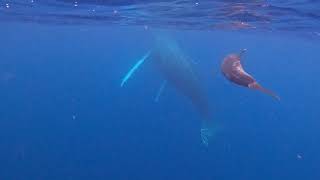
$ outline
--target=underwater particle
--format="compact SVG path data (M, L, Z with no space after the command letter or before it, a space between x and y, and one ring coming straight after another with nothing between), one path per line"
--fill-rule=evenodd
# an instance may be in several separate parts
M119 12L117 10L113 10L113 13L116 14Z
M31 3L34 3L34 0L31 0Z
M303 158L302 155L298 154L297 155L297 159L302 159Z
M76 118L76 116L74 115L72 115L72 119L75 120Z
M148 30L148 26L146 25L144 25L144 29L147 30Z
M74 3L75 8L76 7L78 6L78 2L76 0Z
M7 2L5 6L7 7L5 8L10 8L10 6Z
M195 5L199 5L198 1L197 3L196 1Z
M244 22L240 22L242 21L238 22L234 22L232 23L232 27L236 29L242 29L257 28L253 26L248 23Z

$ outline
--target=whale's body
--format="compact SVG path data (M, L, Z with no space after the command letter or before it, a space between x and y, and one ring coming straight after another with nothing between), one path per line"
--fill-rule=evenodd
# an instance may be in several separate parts
M178 91L189 99L190 99L193 105L202 116L206 119L210 118L209 108L209 104L206 96L200 84L199 79L197 75L193 69L192 65L189 59L180 49L174 42L170 41L164 42L158 42L150 57L153 65L162 76L166 79L168 83L175 87Z
M208 100L204 91L200 85L199 79L193 69L192 64L189 58L183 53L179 47L176 42L166 36L164 36L157 34L155 44L151 51L146 54L140 59L136 63L123 78L121 84L122 88L126 83L132 76L141 66L147 62L154 66L154 70L162 75L165 80L162 84L158 92L156 97L155 102L158 102L160 96L166 84L172 85L178 92L182 94L189 99L195 108L200 114L202 118L201 138L204 145L208 146L209 137L212 136L211 121L210 122L211 116Z

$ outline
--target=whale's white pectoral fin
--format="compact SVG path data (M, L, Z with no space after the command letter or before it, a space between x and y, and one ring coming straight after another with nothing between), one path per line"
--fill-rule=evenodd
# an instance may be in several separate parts
M145 54L142 58L137 61L134 65L122 79L121 86L122 88L128 80L138 69L145 61L150 55L151 51L149 51L149 52Z
M155 98L155 102L158 102L161 95L167 83L167 82L168 81L164 80L159 89L157 94Z

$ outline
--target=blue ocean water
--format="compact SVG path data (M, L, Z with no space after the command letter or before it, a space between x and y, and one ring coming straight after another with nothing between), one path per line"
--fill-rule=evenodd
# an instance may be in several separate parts
M320 70L319 56L320 48L320 3L314 0L248 1L217 0L213 1L134 1L42 0L1 0L0 6L0 179L29 180L80 180L84 179L155 180L174 179L197 180L278 180L282 179L301 180L319 180L320 144L319 120L320 84L318 78ZM168 83L155 103L155 99L164 78L154 66L148 64L149 60L138 69L121 88L121 80L134 64L148 52L152 50L159 32L169 34L172 41L178 44L183 56L179 54L169 62L187 58L197 76L210 108L214 130L207 147L201 142L200 131L203 119L199 111L175 84ZM231 53L238 53L243 48L247 49L242 62L245 69L256 78L259 83L275 92L282 98L279 102L260 92L238 86L228 81L221 73L220 66L225 56Z

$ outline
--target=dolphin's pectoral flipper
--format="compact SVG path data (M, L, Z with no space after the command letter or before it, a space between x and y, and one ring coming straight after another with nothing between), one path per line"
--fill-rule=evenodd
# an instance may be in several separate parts
M138 60L135 64L128 72L123 78L121 83L121 87L125 86L124 85L128 80L138 69L145 61L149 56L151 52L150 50L149 52L145 54L142 58Z
M155 98L155 102L158 102L161 95L167 83L167 82L168 81L164 80L159 89L157 94Z

